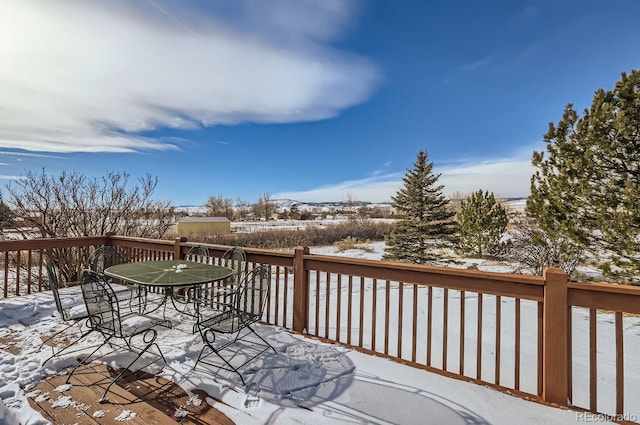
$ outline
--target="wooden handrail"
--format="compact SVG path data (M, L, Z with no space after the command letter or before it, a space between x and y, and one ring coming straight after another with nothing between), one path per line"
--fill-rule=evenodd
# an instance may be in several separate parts
M377 279L436 286L450 289L465 290L538 301L542 301L545 282L542 277L487 272L450 268L349 258L321 255L308 255L304 256L307 269L325 272L359 276Z

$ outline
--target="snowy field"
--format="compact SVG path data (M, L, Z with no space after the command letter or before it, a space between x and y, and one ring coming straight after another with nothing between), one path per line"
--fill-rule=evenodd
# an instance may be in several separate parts
M169 364L151 371L178 384L190 395L194 389L202 389L214 398L205 400L239 424L291 423L424 424L556 424L579 423L602 418L537 404L485 387L448 378L354 351L304 338L277 327L259 326L258 332L272 342L278 352L263 355L242 369L246 385L236 376L213 367L198 366L194 373L191 369L202 346L200 337L191 333L191 326L175 313L172 317L175 328L160 330L159 345ZM45 420L28 405L27 397L46 397L60 409L78 409L72 400L64 399L64 393L34 394L29 390L49 374L62 373L75 362L77 352L40 366L50 352L37 350L43 337L62 325L49 292L27 296L0 301L0 338L12 333L17 336L21 353L16 355L0 348L0 424L46 424ZM640 417L640 361L636 355L640 346L640 319L625 318L625 412L632 421ZM589 406L580 389L588 389L588 320L584 309L573 309L575 405ZM615 370L607 359L598 367L599 411L613 412L615 405ZM614 335L611 315L601 313L598 324L598 358L613 359ZM525 337L527 331L535 334L535 329L523 330L522 389L534 391L536 375L535 358L526 357L531 350ZM311 248L312 253L380 259L384 243L374 243L366 250L351 250L336 254L334 247ZM506 271L503 265L474 260L480 270ZM125 356L116 354L108 357L108 362L115 366L124 364ZM507 342L501 348L502 360L513 359ZM475 300L469 298L466 317L473 318ZM94 344L100 337L91 335L83 344L84 350ZM491 373L493 358L488 355L482 358L487 363L486 374ZM465 370L475 371L475 360L470 356ZM523 302L523 329L529 315ZM504 325L505 341L514 326ZM503 318L507 316L510 306L503 303ZM89 411L105 408L96 402ZM458 368L453 357L448 369ZM454 333L458 326L450 323L449 330ZM456 317L455 310L450 310L450 317ZM494 310L486 303L487 313ZM456 303L451 301L450 309L455 309ZM510 370L508 362L501 370ZM502 379L506 384L510 378L506 375ZM485 334L493 335L488 327ZM453 342L456 334L449 334Z

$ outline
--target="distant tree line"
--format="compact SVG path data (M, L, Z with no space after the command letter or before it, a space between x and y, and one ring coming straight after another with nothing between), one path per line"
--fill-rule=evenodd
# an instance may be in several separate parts
M231 220L245 220L250 217L256 219L262 219L269 220L275 212L276 206L269 193L265 193L259 197L258 202L253 204L241 199L234 200L219 194L209 196L205 204L208 216L225 217Z

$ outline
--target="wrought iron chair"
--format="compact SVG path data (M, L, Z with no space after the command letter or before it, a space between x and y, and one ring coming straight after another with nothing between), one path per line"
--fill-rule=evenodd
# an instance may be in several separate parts
M105 245L96 248L89 258L89 269L99 273L103 273L105 269L114 265L125 263L129 263L129 258L123 253L119 251L116 246ZM120 300L125 300L121 294L126 294L129 298L129 306L132 310L135 308L141 309L145 302L147 296L146 289L141 287L137 287L133 288L131 284L121 281L108 278L109 282L119 285L113 289L118 295ZM136 303L134 299L138 300Z
M106 268L115 265L129 262L128 257L123 253L117 250L117 247L113 246L103 246L96 248L89 258L89 268L94 271L101 273L103 273Z
M275 353L275 348L256 332L252 325L261 319L268 298L271 281L270 265L262 265L252 270L241 282L232 304L224 312L218 312L211 317L202 319L198 324L198 329L202 338L204 345L193 368L201 363L217 367L234 372L239 376L244 386L245 382L239 369L266 351L270 349ZM224 353L225 349L252 334L256 335L262 342L251 341L250 348L252 355L246 355L241 364L234 366L230 361L243 357L242 348L238 351L228 350L232 353ZM214 354L222 360L225 364L213 363L207 357ZM226 340L216 343L216 334L227 334ZM257 353L253 351L259 346L260 348ZM208 348L210 353L204 354Z
M175 299L179 299L182 298L184 303L189 303L197 296L198 301L202 297L206 297L207 294L211 293L211 289L198 287L199 288L178 289L175 295ZM207 247L201 245L197 245L190 248L185 255L184 259L188 261L204 263L209 263L210 254ZM185 304L185 310L188 306Z
M222 310L230 303L230 299L232 294L237 291L238 286L246 270L246 255L244 249L240 247L232 247L224 253L219 264L234 269L234 275L229 278L214 284L210 284L205 287L199 287L193 295L197 297L199 304ZM194 252L198 255L210 255L206 247L197 246L190 249L185 258L189 259L189 253ZM206 254L204 252L202 249L206 250Z
M60 295L60 287L58 278L54 267L48 260L45 265L47 271L50 288L52 292L57 311L65 322L71 322L71 323L43 340L39 348L41 350L43 346L66 332L71 328L78 325L82 334L57 352L52 345L53 354L48 358L42 362L43 366L51 359L65 352L86 336L92 331L89 326L83 330L81 326L82 322L87 320L89 316L81 296L81 291L80 286L70 286L72 297L65 297L64 302Z
M224 253L222 257L222 265L232 268L235 271L234 276L225 281L225 284L230 285L238 285L243 279L243 277L247 270L246 254L243 248L237 246L231 248Z
M223 311L228 306L233 295L237 290L244 277L247 272L246 254L243 248L236 246L226 251L221 258L221 265L228 267L234 270L234 274L230 277L216 284L216 288L211 291L209 299L205 299L210 305Z
M208 262L208 258L210 257L208 248L204 246L198 245L190 248L185 256L185 260L197 262Z
M145 315L133 313L121 314L118 298L104 275L98 273L91 270L83 270L81 287L85 304L89 317L89 323L92 331L100 333L104 338L104 342L85 357L72 369L67 378L66 383L70 381L74 373L80 366L85 365L94 359L94 355L103 347L108 346L114 349L120 348L138 355L116 376L112 378L99 402L104 403L108 401L107 395L113 384L120 380L133 364L154 346L157 350L162 361L166 364L166 360L156 342L158 333L154 327L159 326L171 327L171 321ZM139 348L132 345L135 337L140 337L143 347ZM122 340L125 344L119 346L113 340ZM154 360L147 365L151 364L158 360Z

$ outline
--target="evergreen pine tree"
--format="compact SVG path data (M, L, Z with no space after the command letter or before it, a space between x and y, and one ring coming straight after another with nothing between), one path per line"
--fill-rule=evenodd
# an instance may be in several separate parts
M550 234L569 238L578 246L585 246L601 261L600 265L606 277L637 281L640 268L640 156L640 71L634 70L628 75L624 73L612 91L597 90L590 108L580 118L571 104L566 106L562 119L555 126L552 122L544 139L547 145L546 152L534 152L532 162L537 169L531 180L531 194L527 201L527 214L534 218L541 228Z
M459 239L456 246L458 252L462 254L472 254L480 257L490 254L498 254L501 246L500 239L506 230L508 219L505 208L495 198L494 194L487 191L479 190L461 201L460 210L457 217L459 225Z
M420 151L414 164L414 168L408 170L403 180L403 186L393 198L398 215L398 219L391 234L387 237L385 253L383 259L421 264L431 264L439 259L437 249L446 246L450 246L456 231L456 223L453 218L454 213L447 208L449 202L442 193L443 186L437 184L440 174L433 174L433 163L428 162L428 154L424 151Z

